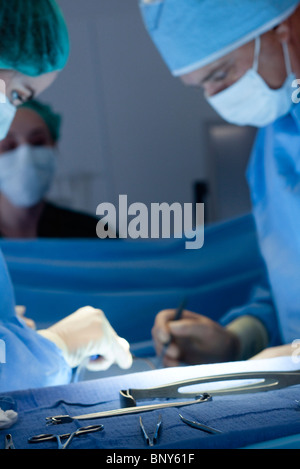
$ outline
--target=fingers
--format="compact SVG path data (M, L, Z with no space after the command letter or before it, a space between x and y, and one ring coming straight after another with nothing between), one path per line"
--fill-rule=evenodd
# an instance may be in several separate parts
M95 359L89 360L86 367L89 371L97 371L106 370L114 364L118 365L121 369L129 369L132 365L133 360L132 356L130 352L130 346L128 342L124 339L118 336L114 333L110 338L108 338L109 345L104 347L104 349L101 345L98 349L100 355Z
M168 343L171 338L169 327L169 322L174 318L175 314L175 310L171 309L167 309L169 310L164 310L159 313L158 314L155 319L154 325L152 331L153 338L159 342L163 344Z
M175 316L176 310L172 309L164 310L157 314L152 331L152 336L157 354L159 355L163 352L164 346L170 342L172 337L169 325L172 320Z
M115 362L120 368L124 369L128 369L132 366L133 360L132 356L130 352L130 346L128 342L124 339L120 337L118 337L116 347L114 348L115 352Z
M109 322L104 313L101 310L102 326L101 336L98 345L98 349L97 353L102 356L100 358L92 362L89 369L100 370L100 369L104 370L109 368L112 364L116 364L123 369L127 369L131 367L133 362L132 356L130 352L130 346L128 342L124 339L118 336L118 335Z
M163 364L166 366L177 366L181 363L186 363L191 364L213 362L222 358L228 347L228 338L224 329L214 321L200 314L185 310L183 312L181 319L177 321L173 321L175 310L164 310L157 315L153 329L153 338L157 354L161 356L163 352ZM169 337L168 347L166 347L161 338Z
M202 316L196 313L186 310L183 311L182 315L182 319L177 321L173 321L174 316L176 311L174 309L162 310L156 317L152 331L152 335L154 342L155 347L157 354L162 354L164 345L169 343L173 337L187 337L192 336L196 334L195 330L195 326L197 326L201 320ZM173 353L171 348L172 355ZM169 356L169 350L168 353Z
M94 372L99 371L104 371L110 368L113 364L113 360L106 359L103 357L98 357L97 359L89 360L86 365L86 368L90 371Z
M166 349L163 358L163 362L164 366L169 367L174 367L179 366L180 363L181 353L180 347L175 343L172 342Z

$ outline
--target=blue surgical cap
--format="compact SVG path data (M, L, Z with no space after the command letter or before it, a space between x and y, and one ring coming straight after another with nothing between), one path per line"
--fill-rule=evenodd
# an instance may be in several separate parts
M60 114L54 112L51 106L43 103L37 100L29 100L17 108L20 109L29 109L35 112L43 119L47 126L51 135L52 139L56 142L60 139L60 131L62 119Z
M163 58L174 76L179 76L190 72L209 64L260 35L270 30L290 16L299 4L299 0L139 0L141 12L147 29Z
M54 0L0 0L0 69L9 69L18 71L26 75L33 76L38 76L46 73L63 69L66 64L69 54L69 39L66 24L60 9Z

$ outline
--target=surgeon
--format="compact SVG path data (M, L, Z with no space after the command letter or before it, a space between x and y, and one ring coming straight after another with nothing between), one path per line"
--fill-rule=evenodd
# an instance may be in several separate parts
M72 373L72 369L85 362L93 369L101 369L109 367L113 362L124 368L130 367L132 361L128 343L117 335L101 310L88 306L82 308L48 329L41 331L35 331L28 327L23 320L17 317L12 286L3 257L0 252L0 392L69 383ZM69 42L67 28L61 12L54 0L0 0L0 20L1 30L0 53L0 82L1 86L0 101L0 141L5 138L16 114L16 107L36 97L52 83L66 64L69 54ZM94 361L90 360L91 356L97 357Z
M61 116L48 105L35 98L19 106L7 135L0 143L0 237L13 239L24 238L97 238L96 228L98 221L96 217L60 206L47 200L47 195L54 181L59 157L59 142L61 134Z
M297 0L192 0L140 0L140 6L145 26L173 76L178 77L186 85L202 89L208 102L229 123L239 125L250 125L260 129L254 146L247 173L254 214L261 251L267 268L268 278L266 284L256 288L248 304L229 312L217 323L205 316L205 310L198 313L185 310L181 321L173 322L174 310L164 310L157 315L153 329L153 335L158 353L172 339L165 355L165 366L172 366L181 362L192 363L203 363L266 357L299 353L295 348L300 335L300 158L300 113L299 94L300 60L300 6Z

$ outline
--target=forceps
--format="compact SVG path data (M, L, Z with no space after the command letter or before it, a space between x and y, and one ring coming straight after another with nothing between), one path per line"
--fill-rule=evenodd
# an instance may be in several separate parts
M5 437L5 449L15 449L14 443L13 442L12 435L8 434Z
M162 418L160 414L155 428L155 432L153 438L151 439L147 433L144 426L142 419L142 417L139 418L140 426L144 437L146 441L147 445L152 446L157 442L159 431L161 427L162 423Z
M188 425L192 427L203 431L211 434L215 434L222 433L222 432L216 429L205 425L200 423L200 422L189 420L184 417L180 414L179 415L180 417L183 422Z
M75 436L79 436L81 435L99 431L103 430L104 426L102 425L90 425L92 426L82 427L78 429L74 432L70 434L57 435L51 434L42 434L31 437L28 440L29 443L36 443L48 441L57 441L58 449L66 449L69 445ZM67 440L63 445L62 440L65 440L66 438Z

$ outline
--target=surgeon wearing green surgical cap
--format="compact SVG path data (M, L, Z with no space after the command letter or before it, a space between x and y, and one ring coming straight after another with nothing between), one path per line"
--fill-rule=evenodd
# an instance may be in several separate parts
M17 106L37 96L50 86L65 66L69 55L69 41L67 28L61 12L54 0L0 0L0 134L0 141L5 137L14 118Z
M13 289L3 257L0 251L0 341L6 345L7 361L0 364L0 392L69 383L72 376L72 370L84 362L94 370L106 369L115 362L122 368L128 368L133 364L128 342L117 335L102 310L91 307L83 307L47 329L35 332L16 315ZM16 107L36 97L52 83L66 64L69 53L69 44L67 28L60 11L54 0L0 0L0 140L4 140L16 115ZM52 136L47 136L50 149ZM47 167L51 158L48 152ZM99 358L90 361L90 356ZM27 152L24 159L28 158Z
M0 143L0 237L13 239L22 238L97 238L96 228L98 221L96 217L55 204L47 200L47 196L56 175L59 156L59 143L61 132L61 116L52 110L50 106L37 100L32 100L18 107L15 117L7 135Z

